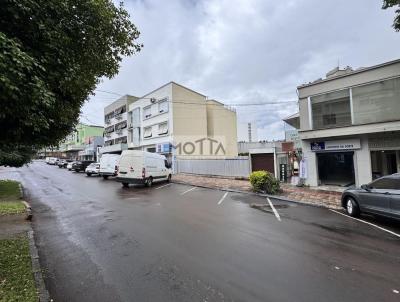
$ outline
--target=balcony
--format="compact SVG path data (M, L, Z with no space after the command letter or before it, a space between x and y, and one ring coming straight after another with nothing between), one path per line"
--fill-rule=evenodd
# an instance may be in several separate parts
M122 114L120 113L121 114L117 114L113 117L115 117L115 119L120 120L124 119L123 118Z
M111 123L111 119L106 119L105 122L106 125L110 125Z
M119 129L115 131L116 134L121 135L122 135L123 131L122 129Z

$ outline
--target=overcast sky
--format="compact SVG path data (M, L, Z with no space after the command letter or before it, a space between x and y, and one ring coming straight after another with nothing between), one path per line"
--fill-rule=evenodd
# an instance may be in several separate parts
M141 33L139 41L145 45L140 53L123 61L118 75L110 80L104 80L97 89L140 96L170 81L174 81L226 104L236 104L279 101L284 103L277 105L237 107L238 122L256 122L259 139L280 139L284 137L282 118L298 111L297 104L288 102L297 100L296 86L325 76L326 72L337 66L365 67L400 58L400 33L396 33L392 27L394 10L381 10L382 1L368 0L308 0L286 1L251 0L137 0L125 1L125 6ZM98 92L83 107L81 121L103 125L103 108L119 96Z

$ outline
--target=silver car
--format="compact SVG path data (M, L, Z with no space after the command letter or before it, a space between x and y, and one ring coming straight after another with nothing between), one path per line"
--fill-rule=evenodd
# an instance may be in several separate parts
M400 173L390 175L386 176L377 179L368 184L363 185L359 188L350 188L343 192L342 197L342 206L350 216L357 217L363 212L383 216L400 220Z

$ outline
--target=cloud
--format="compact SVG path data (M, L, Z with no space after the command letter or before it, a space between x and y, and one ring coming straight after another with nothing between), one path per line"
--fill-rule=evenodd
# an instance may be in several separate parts
M380 1L364 0L311 1L219 0L190 1L178 0L143 0L139 1L128 1L125 5L131 14L132 19L142 33L140 39L144 46L142 53L122 61L120 73L113 79L104 81L99 85L99 89L140 96L172 80L182 84L227 104L281 101L281 105L245 106L237 107L238 120L242 122L257 122L259 139L276 139L284 137L282 118L296 112L298 104L287 101L297 101L296 86L322 77L336 65L357 67L373 65L397 58L400 47L400 33L396 33L391 26L394 15L393 10L382 10ZM82 108L84 117L99 124L103 122L103 107L114 100L117 96L100 92Z

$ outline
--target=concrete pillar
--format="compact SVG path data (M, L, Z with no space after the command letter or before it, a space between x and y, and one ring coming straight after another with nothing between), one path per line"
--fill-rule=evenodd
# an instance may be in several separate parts
M372 176L371 157L369 148L368 144L368 140L367 136L360 137L361 148L355 151L354 161L355 171L355 178L356 186L360 186L360 185L368 183L372 180Z
M318 186L318 170L316 154L315 152L311 151L311 146L309 141L302 140L302 145L303 157L306 161L307 165L307 178L305 182L307 185L314 186Z

